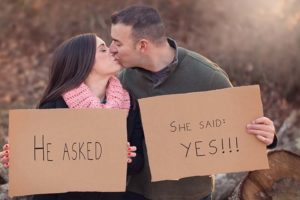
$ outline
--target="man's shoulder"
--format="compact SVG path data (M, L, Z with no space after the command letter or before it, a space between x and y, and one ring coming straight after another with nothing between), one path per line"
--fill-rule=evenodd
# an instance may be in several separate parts
M179 54L181 51L182 58L179 62L179 74L190 75L198 80L201 78L202 82L208 83L209 87L212 88L217 89L231 86L227 73L215 63L200 54L190 50L183 48L179 48Z
M217 64L212 61L204 56L196 52L187 49L182 47L178 47L179 55L179 62L184 65L188 65L198 67L206 68L212 70L219 70L220 68Z

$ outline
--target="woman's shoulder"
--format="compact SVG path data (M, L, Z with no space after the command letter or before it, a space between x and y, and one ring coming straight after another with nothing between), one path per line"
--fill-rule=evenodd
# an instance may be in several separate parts
M62 97L59 97L59 98L45 102L38 108L43 109L58 108L68 108L67 104L66 103Z

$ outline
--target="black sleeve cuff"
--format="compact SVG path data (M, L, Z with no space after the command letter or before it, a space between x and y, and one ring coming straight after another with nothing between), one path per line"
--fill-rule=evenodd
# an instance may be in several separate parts
M268 149L272 149L276 147L277 145L278 140L276 134L274 136L273 142L269 145L267 147Z

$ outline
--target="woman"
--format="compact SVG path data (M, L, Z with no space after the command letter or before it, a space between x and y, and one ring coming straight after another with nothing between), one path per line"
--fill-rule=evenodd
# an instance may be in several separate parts
M140 120L139 112L139 108L136 101L129 95L127 91L122 88L121 83L114 75L122 68L110 53L108 48L103 40L98 37L94 34L84 34L73 37L61 44L56 50L54 54L52 66L50 72L50 79L47 87L38 105L39 109L58 108L103 108L124 109L129 111L127 119L128 157L128 167L127 174L137 173L143 166L143 157L142 148L143 132ZM68 192L70 193L39 195L35 195L32 199L119 199L123 195L119 193L75 192ZM9 146L7 143L0 154L1 160L5 167L9 168Z

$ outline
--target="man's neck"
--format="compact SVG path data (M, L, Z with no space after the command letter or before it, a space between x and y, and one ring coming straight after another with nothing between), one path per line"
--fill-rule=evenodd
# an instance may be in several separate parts
M153 72L157 72L163 69L170 64L174 60L175 54L176 53L174 48L170 46L168 42L166 41L165 43L161 45L154 48L149 60L150 60L148 70Z

